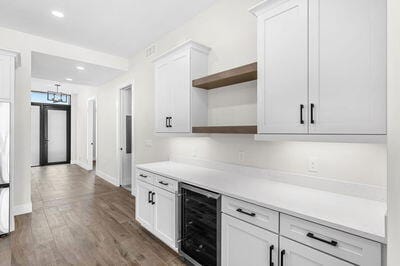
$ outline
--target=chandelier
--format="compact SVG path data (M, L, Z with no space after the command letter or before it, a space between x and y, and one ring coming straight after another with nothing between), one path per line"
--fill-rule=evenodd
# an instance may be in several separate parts
M56 88L56 91L47 91L47 99L48 101L52 101L54 103L67 103L68 99L68 95L63 93L59 91L60 84L55 84Z

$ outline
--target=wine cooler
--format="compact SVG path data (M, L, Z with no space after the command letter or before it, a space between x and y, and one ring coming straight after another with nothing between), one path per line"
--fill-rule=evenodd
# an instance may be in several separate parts
M211 266L220 265L220 218L221 212L220 195L216 193L183 183L181 183L179 188L180 192L179 211L179 253L188 261L194 265L198 265Z

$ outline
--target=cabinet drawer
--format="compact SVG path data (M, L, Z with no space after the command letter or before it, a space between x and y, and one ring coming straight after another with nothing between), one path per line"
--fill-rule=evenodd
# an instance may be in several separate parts
M238 218L242 220L246 221L250 223L274 232L278 233L279 229L279 213L275 211L265 208L246 202L232 198L224 196L222 196L222 212Z
M157 175L155 175L155 179L154 184L159 187L163 189L167 190L174 193L177 192L178 188L178 182L175 180L161 176Z
M289 215L281 214L280 221L280 234L284 236L314 248L356 264L364 266L372 266L381 265L381 246L379 243L362 238L315 223L306 221Z
M154 184L155 175L149 172L138 169L136 171L136 178L150 184Z

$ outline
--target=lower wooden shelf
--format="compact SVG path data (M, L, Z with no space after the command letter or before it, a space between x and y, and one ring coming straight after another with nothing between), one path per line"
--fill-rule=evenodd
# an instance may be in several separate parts
M192 133L211 133L232 134L257 134L257 126L206 126L202 127L193 127L192 129Z

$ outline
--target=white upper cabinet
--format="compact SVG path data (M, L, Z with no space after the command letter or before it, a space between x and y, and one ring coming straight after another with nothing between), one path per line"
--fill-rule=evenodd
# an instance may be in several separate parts
M208 58L209 48L192 41L188 41L164 54L155 60L155 128L157 133L190 133L193 126L200 126L207 125L207 94L204 90L192 87L192 80L198 78L207 74L208 66Z
M307 32L307 0L289 0L278 6L263 13L258 20L258 73L262 73L258 77L258 131L264 133L307 133L308 128L306 123L307 118L306 109L307 104L308 76L308 64L307 51L308 47ZM300 108L302 108L303 118L300 117Z
M258 133L269 134L311 134L322 135L329 134L358 135L369 134L373 135L386 134L386 0L379 0L266 0L251 10L258 18Z
M11 101L12 95L12 91L14 88L14 76L15 60L15 56L7 55L3 55L0 50L0 100L2 100Z
M353 134L386 134L386 0L309 0L310 27L310 77L309 98L310 104L314 104L315 123L310 124L310 133Z

